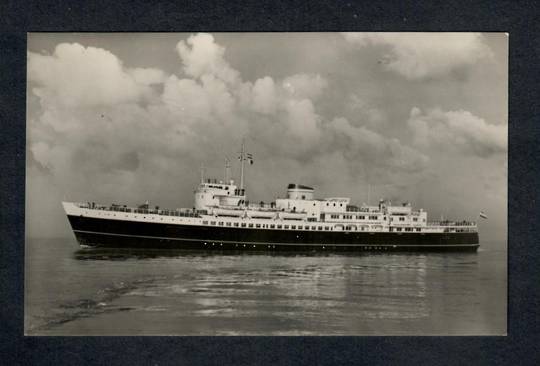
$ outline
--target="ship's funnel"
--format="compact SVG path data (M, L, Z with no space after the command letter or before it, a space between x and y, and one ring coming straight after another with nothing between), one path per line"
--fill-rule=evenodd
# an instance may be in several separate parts
M314 196L314 188L303 185L292 183L288 185L287 194L287 199L306 200L312 200Z

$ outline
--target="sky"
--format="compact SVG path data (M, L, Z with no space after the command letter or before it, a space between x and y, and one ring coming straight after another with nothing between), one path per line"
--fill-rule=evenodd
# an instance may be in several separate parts
M200 179L200 166L204 163L206 176L223 179L226 156L233 162L233 175L239 180L238 152L243 138L255 162L245 170L248 198L256 202L284 197L288 182L314 186L318 197L350 197L354 203L375 203L382 197L396 204L407 202L426 210L433 221L441 218L477 220L481 210L489 217L479 223L481 241L505 241L507 233L508 69L508 36L503 33L59 33L29 33L28 40L26 227L29 237L63 237L72 235L61 206L61 200L135 205L147 201L166 208L193 207L193 192Z

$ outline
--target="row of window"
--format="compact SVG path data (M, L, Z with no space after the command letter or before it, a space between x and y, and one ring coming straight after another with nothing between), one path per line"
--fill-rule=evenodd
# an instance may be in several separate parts
M370 220L378 220L380 216L374 215L367 216L363 215L347 215L349 214L343 215L335 214L331 214L330 217L332 219L341 219L339 218L346 219L350 219L365 220L366 218ZM386 216L383 218L386 219Z
M326 202L326 206L330 206L329 202ZM339 207L341 207L344 205L341 203L339 203ZM336 207L336 203L334 201L333 206Z
M404 231L406 232L410 232L414 231L419 232L421 231L421 228L403 228L397 227L399 228L391 228L394 230L398 232Z
M272 224L247 223L215 221L203 221L203 225L222 226L230 227L253 228L280 229L305 230L316 230L323 231L321 230L329 231L333 230L333 227L327 226L292 225ZM408 232L414 232L412 231L420 232L422 228L392 228L389 230L399 232L403 231ZM345 230L350 231L356 231L357 228L354 226L345 226ZM359 230L363 231L369 228L367 227L360 227Z
M399 218L397 217L393 217L392 220L395 221L401 221L401 222L405 221L405 217L401 216ZM414 222L418 222L418 217L413 217L412 220ZM426 220L425 218L421 221L425 222Z
M205 187L209 188L213 188L222 189L229 190L229 186L212 185L205 185Z
M323 227L324 226L294 225L270 224L248 223L229 222L203 221L203 225L225 226L229 227L256 228L284 229L286 229L311 230L326 230L328 231L333 229L327 226Z
M456 229L450 228L446 228L445 227L444 232L475 232L475 230L474 229L464 228Z

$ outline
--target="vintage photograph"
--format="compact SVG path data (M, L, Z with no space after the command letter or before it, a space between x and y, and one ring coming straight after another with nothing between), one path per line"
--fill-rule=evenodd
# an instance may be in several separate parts
M27 46L27 97L25 292L25 334L43 336L135 335L212 336L272 336L507 335L508 33L403 32L327 33L28 33Z

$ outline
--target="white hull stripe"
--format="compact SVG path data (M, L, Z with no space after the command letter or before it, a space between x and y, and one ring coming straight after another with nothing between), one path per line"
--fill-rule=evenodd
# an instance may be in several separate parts
M150 236L123 234L101 232L78 230L73 230L74 232L83 233L114 236L125 237L132 237L150 239L177 240L175 241L187 241L194 242L194 241L210 243L221 243L242 244L265 245L284 245L297 246L301 245L308 246L365 246L373 247L371 246L404 247L460 247L479 246L479 244L438 244L422 245L388 244L333 244L335 243L327 244L299 243L288 243L280 242L276 243L268 242L256 242L234 241L221 240L201 239L196 239L176 238L170 237Z

